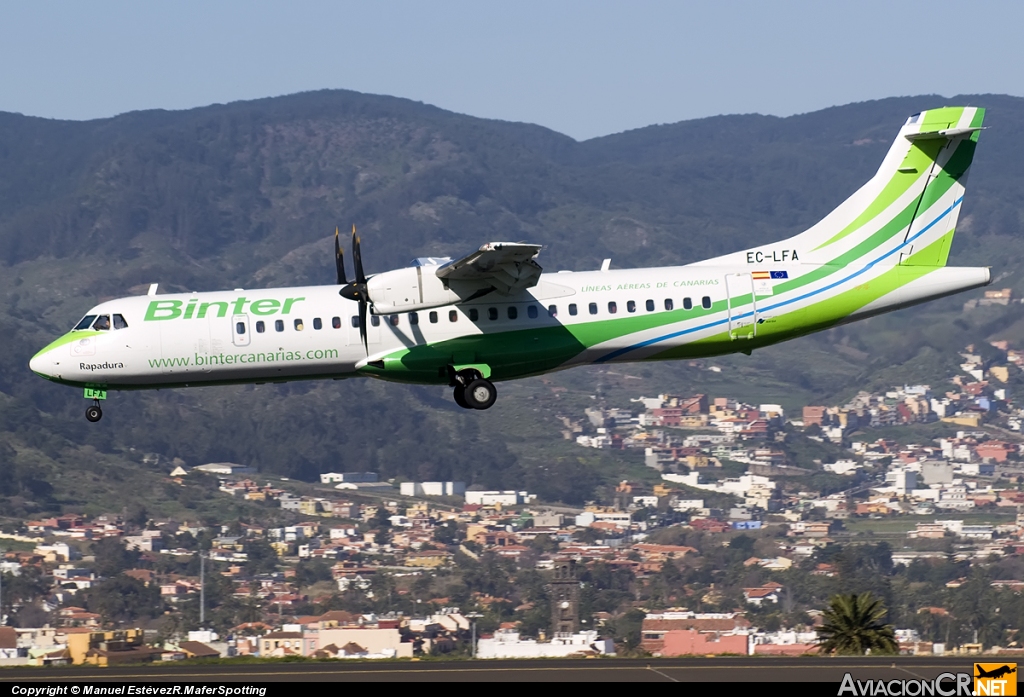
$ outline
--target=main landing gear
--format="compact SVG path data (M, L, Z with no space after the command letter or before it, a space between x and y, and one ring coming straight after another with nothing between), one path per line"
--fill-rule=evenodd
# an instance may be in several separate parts
M477 370L466 370L451 374L454 390L454 400L461 407L467 409L485 410L489 408L496 402L497 393L494 384L482 377Z

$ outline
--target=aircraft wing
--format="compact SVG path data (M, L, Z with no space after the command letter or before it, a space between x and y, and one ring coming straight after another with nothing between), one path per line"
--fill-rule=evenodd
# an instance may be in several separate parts
M541 249L540 245L500 242L492 242L482 246L476 251L458 260L450 262L438 268L435 274L447 284L453 281L467 281L479 286L488 287L504 295L511 295L536 285L543 268L534 260Z

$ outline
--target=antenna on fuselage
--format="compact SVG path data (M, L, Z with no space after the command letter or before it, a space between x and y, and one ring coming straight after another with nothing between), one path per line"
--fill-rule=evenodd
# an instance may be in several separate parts
M154 283L150 285L146 296L156 296L159 283Z

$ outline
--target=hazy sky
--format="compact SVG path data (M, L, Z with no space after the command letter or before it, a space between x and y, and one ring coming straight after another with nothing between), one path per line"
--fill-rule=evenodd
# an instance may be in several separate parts
M325 88L340 88L405 97L476 116L537 123L581 139L648 125L724 113L753 112L787 115L855 101L914 94L1005 93L1024 96L1024 77L1019 36L1024 20L1024 2L783 1L617 2L560 0L501 2L474 1L358 2L329 1L21 2L5 1L0 8L0 110L64 119L91 119L146 108L176 109Z

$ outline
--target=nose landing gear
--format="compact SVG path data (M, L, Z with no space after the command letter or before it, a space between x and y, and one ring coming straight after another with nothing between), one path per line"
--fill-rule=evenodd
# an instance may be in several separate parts
M100 400L106 400L106 389L86 387L84 390L84 398L92 400L93 404L86 409L86 419L90 422L98 422L102 417L102 410L100 406Z
M94 404L86 409L86 417L89 422L98 422L102 417L102 410L97 399Z

